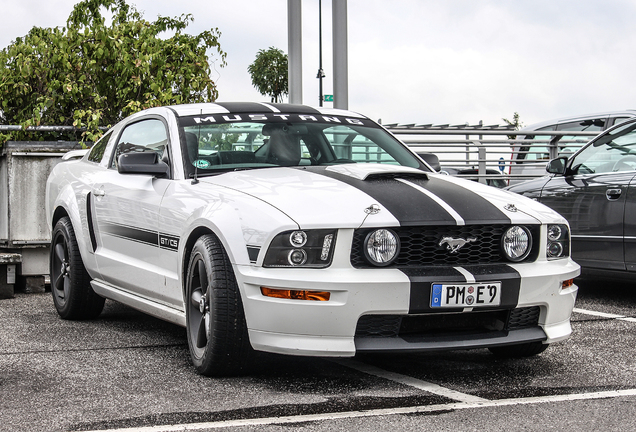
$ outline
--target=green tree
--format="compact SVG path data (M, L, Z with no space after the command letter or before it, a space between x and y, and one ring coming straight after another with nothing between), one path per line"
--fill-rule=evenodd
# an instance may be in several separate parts
M512 126L515 131L519 130L524 127L524 124L520 121L520 117L518 113L519 112L514 112L512 119L513 120L505 119L507 118L502 118L502 119L508 126ZM512 140L516 139L516 135L508 135L508 138Z
M94 140L102 134L97 127L112 125L134 112L150 107L172 104L214 101L218 95L217 87L210 77L209 49L219 56L221 66L225 65L226 54L219 45L220 32L215 28L196 35L185 34L184 30L193 19L192 15L183 15L177 18L159 17L154 22L146 21L135 8L124 0L85 0L75 5L64 28L33 28L24 38L18 38L0 53L0 124L19 124L25 127L43 125L71 125L83 129L82 140ZM113 17L107 25L103 12ZM15 134L3 138L23 139Z
M283 102L283 96L288 94L288 57L283 51L271 46L268 50L259 50L253 63L248 66L248 71L251 76L252 83L261 95L269 95L271 98L271 102Z

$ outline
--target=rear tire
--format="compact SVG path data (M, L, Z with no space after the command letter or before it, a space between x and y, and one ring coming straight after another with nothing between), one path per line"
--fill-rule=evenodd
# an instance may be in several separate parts
M51 290L55 307L61 318L71 320L95 319L103 310L105 299L97 295L90 286L91 279L84 266L72 224L68 217L63 217L58 221L53 230L50 255Z
M505 358L519 358L528 357L540 354L548 348L549 344L544 344L540 342L533 342L521 344L495 347L490 347L489 350L498 357Z
M254 352L250 344L245 317L240 294L232 266L220 241L214 234L201 236L194 244L187 269L185 306L188 343L193 364L200 374L208 376L227 376L245 373L251 364Z

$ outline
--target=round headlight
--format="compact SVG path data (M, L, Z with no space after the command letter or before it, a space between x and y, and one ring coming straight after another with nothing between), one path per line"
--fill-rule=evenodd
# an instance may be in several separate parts
M558 225L550 225L548 228L548 239L551 241L555 241L561 239L563 232L562 228Z
M385 229L378 229L368 234L364 243L364 250L366 258L373 264L379 266L385 266L391 264L398 255L400 245L398 236L393 231Z
M303 231L293 231L290 235L290 243L295 247L301 247L305 245L307 241L307 234Z
M515 262L521 261L527 257L531 250L532 242L532 238L528 230L519 226L512 226L504 234L502 238L502 247L505 254L508 259Z
M302 249L295 249L291 251L290 251L288 255L288 263L294 266L304 265L307 260L307 253Z
M558 257L562 256L564 249L561 243L555 242L550 242L548 245L547 251L548 257Z

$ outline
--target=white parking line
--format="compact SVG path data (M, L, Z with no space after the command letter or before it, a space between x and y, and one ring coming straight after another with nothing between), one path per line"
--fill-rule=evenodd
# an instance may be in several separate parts
M536 404L612 398L636 396L636 389L575 394L506 399L478 402L466 402L397 408L305 415L277 417L248 419L174 425L167 425L133 428L102 430L89 432L173 432L260 425L289 424L305 422L328 421L328 420L384 416L454 410Z
M334 360L331 361L347 367L372 375L386 379L435 394L459 401L467 403L483 402L488 400L479 397L463 393L440 386L436 384L421 380L408 376L388 371L363 363L353 360Z
M615 319L630 322L636 323L636 318L631 317L627 317L623 315L620 315L588 310L576 308L574 308L572 312L583 314L594 316L611 319Z

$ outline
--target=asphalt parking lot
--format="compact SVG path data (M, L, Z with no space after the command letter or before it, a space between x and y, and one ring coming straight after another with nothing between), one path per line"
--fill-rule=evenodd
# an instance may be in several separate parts
M518 360L498 360L486 350L463 351L435 354L369 356L343 360L263 356L258 372L239 378L207 378L197 375L189 361L185 330L109 301L101 317L95 321L71 322L58 319L49 294L17 294L15 299L0 300L0 431L66 431L135 430L148 432L194 430L260 431L395 430L556 430L613 431L636 430L636 362L633 357L636 338L636 285L606 281L579 281L580 291L572 321L573 336L564 343L556 344L539 356Z

